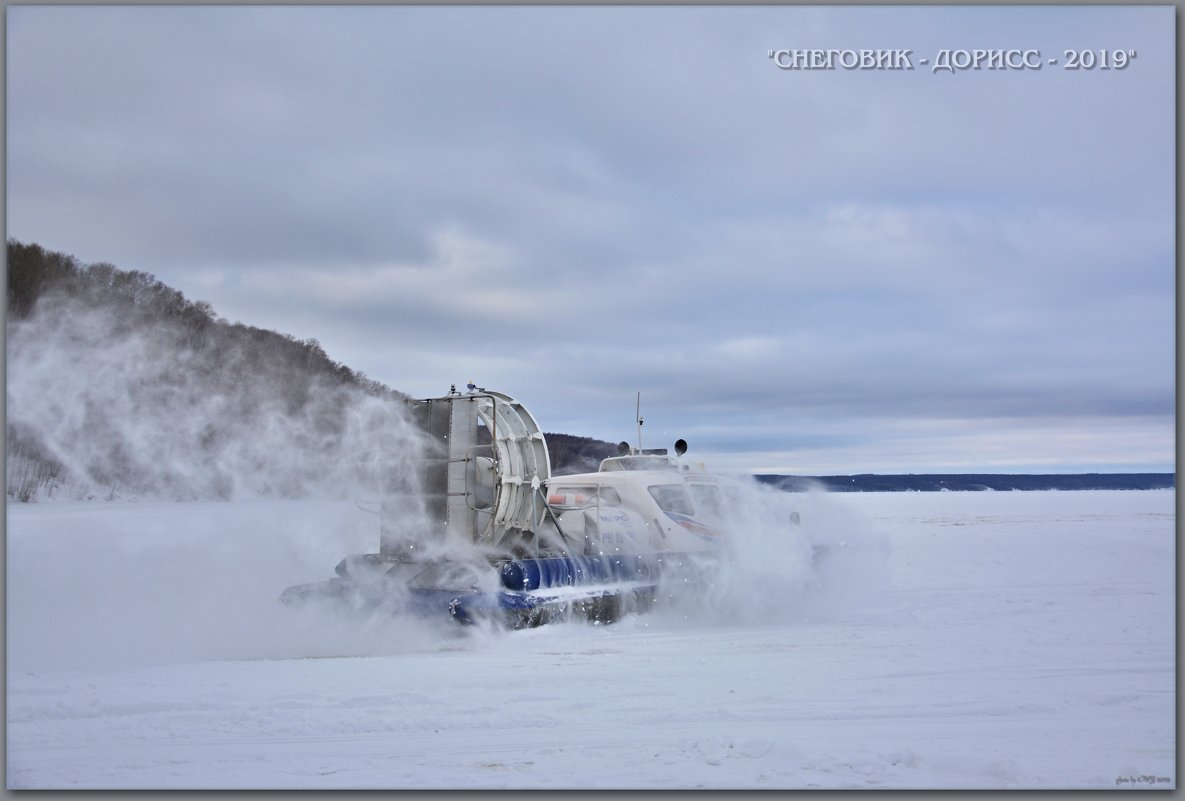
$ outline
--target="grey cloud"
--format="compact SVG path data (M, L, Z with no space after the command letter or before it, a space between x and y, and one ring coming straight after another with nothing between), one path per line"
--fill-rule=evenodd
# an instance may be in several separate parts
M411 394L435 394L470 378L523 396L573 432L600 436L620 426L604 409L639 390L687 427L694 413L748 420L707 437L720 449L761 436L793 442L870 438L867 419L899 420L1159 414L1171 424L1174 232L1172 27L1150 9L1021 8L305 7L18 8L9 15L8 235L161 277L231 318L320 340L333 357ZM1139 47L1137 63L1123 72L962 73L781 71L769 64L767 49L783 47L975 48ZM777 423L800 412L815 420L861 419L859 431L796 435Z

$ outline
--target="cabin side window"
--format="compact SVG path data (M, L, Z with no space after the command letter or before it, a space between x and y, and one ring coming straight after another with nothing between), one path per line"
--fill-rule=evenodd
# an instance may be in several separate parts
M663 511L693 516L695 512L691 498L683 484L675 485L657 485L648 487L648 491Z
M720 518L723 513L723 497L719 487L708 484L690 483L690 490L697 506L704 514L711 517Z

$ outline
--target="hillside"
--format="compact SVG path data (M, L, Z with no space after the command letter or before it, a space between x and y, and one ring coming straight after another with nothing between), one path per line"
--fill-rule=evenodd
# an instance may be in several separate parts
M84 266L71 256L10 240L7 247L7 493L10 498L64 497L79 498L156 497L190 500L252 496L297 497L337 493L349 482L373 477L375 465L411 447L399 418L401 394L330 359L318 343L218 318L208 303L192 301L147 273L121 270L107 263Z

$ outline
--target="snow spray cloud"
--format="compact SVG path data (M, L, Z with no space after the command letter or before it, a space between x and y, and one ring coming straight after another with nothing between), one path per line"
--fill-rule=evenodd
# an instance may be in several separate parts
M279 598L287 587L333 580L335 566L344 556L376 552L382 520L375 504L333 500L258 499L232 502L39 503L10 505L6 563L8 658L16 669L116 667L195 661L378 655L440 650L463 634L444 614L438 621L393 613L388 608L361 609L348 613L336 604L283 605ZM415 524L415 511L388 507L389 524Z
M117 307L93 307L58 294L41 298L31 318L8 322L7 405L9 432L17 444L8 448L10 496L26 464L20 464L22 446L62 468L43 494L77 498L151 497L174 500L228 499L254 497L348 497L362 487L377 489L382 477L415 463L422 445L399 400L380 397L358 385L334 381L290 363L301 351L274 355L246 343L250 338L225 336L227 325L213 326L215 335L195 340L194 333L179 322L164 320L132 325Z
M727 537L717 560L713 559L694 593L675 594L674 614L690 622L751 624L810 622L841 618L873 603L888 582L888 541L866 520L818 486L803 492L788 492L759 483L751 477L721 478L727 500L722 521Z
M7 548L9 651L15 662L55 665L374 653L419 642L417 631L388 631L393 622L290 615L276 600L286 586L331 578L334 565L347 554L374 552L379 545L379 503L385 501L384 513L418 529L423 510L414 490L425 442L400 399L287 366L232 337L213 336L195 344L184 327L164 320L131 323L114 309L47 294L28 319L8 321L7 425L35 456L26 460L52 461L60 470L41 495L56 499L140 499L140 504L88 504L84 507L10 509ZM342 500L372 501L374 515ZM7 459L11 478L14 464L11 442Z
M331 608L290 609L277 601L282 590L292 584L328 578L343 555L375 550L378 519L351 502L258 500L249 502L163 502L13 505L9 509L7 606L8 660L11 669L28 670L122 667L183 662L370 655L436 650L449 642L449 627L388 615L339 615Z

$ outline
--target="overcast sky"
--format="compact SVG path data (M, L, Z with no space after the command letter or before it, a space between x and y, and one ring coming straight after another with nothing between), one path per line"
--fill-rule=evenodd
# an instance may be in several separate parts
M427 398L469 381L519 397L547 430L632 442L635 393L642 392L645 447L689 439L693 453L722 468L787 473L1173 471L1175 419L1175 9L1171 7L991 7L151 7L25 6L7 8L7 237L149 273L231 320L319 340L332 358L404 392ZM914 70L778 69L770 50L910 49ZM1040 50L1041 69L933 71L942 49ZM1122 51L1126 69L1065 70L1065 49Z

